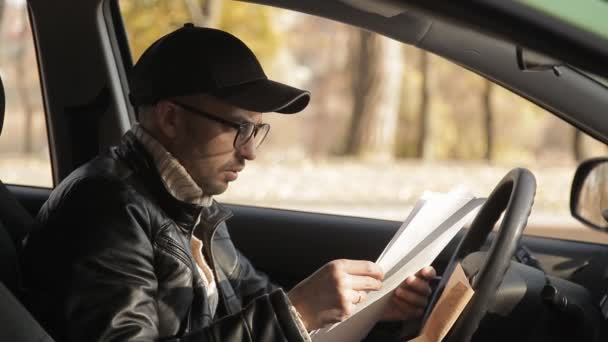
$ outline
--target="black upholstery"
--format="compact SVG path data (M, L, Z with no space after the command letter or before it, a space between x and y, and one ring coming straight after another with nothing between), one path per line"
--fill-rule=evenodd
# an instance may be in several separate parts
M18 257L22 240L29 231L34 219L1 181L0 184L0 341L28 342L32 341L53 341L20 302L16 299L20 296L22 287L20 280ZM5 111L5 99L4 88L0 78L0 134L2 130Z
M0 281L0 341L29 342L52 342L53 340L35 320L32 316L5 286Z
M15 293L18 293L19 283L18 262L16 249L11 237L3 225L0 224L0 282L9 288Z
M3 225L15 246L20 246L24 238L29 232L34 220L30 214L0 180L0 221Z

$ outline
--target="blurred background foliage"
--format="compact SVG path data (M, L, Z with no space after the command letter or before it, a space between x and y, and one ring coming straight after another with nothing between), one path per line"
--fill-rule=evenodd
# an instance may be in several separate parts
M275 27L271 17L277 12L273 8L254 5L233 1L201 0L120 0L120 6L126 28L133 59L137 60L148 46L160 37L180 27L187 22L192 22L199 26L215 27L230 32L246 42L259 58L264 61L271 61L285 39Z

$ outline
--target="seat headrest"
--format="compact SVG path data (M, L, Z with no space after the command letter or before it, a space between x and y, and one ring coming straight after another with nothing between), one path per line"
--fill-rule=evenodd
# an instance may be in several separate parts
M6 105L5 93L3 83L1 77L0 78L0 134L1 134L3 126L5 115L5 103Z

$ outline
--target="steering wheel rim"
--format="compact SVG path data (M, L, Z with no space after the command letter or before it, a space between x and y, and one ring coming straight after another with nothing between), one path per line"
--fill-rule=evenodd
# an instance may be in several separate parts
M504 210L503 220L488 252L488 257L476 275L469 275L469 279L473 277L471 284L475 292L473 296L446 338L446 341L468 342L476 331L481 320L487 312L489 303L498 287L502 282L518 245L530 214L536 190L536 181L534 176L529 170L522 168L516 168L507 173L494 189L473 221L469 229L458 245L443 275L439 288L443 288L457 263L461 262L467 255L480 250ZM437 290L429 306L433 307L440 294Z

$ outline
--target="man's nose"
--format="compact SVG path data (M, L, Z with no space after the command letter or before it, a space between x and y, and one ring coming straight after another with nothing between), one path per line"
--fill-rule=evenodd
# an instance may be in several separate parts
M245 144L237 149L238 152L240 156L247 160L255 160L256 156L256 151L257 149L255 145L255 139L252 138Z

